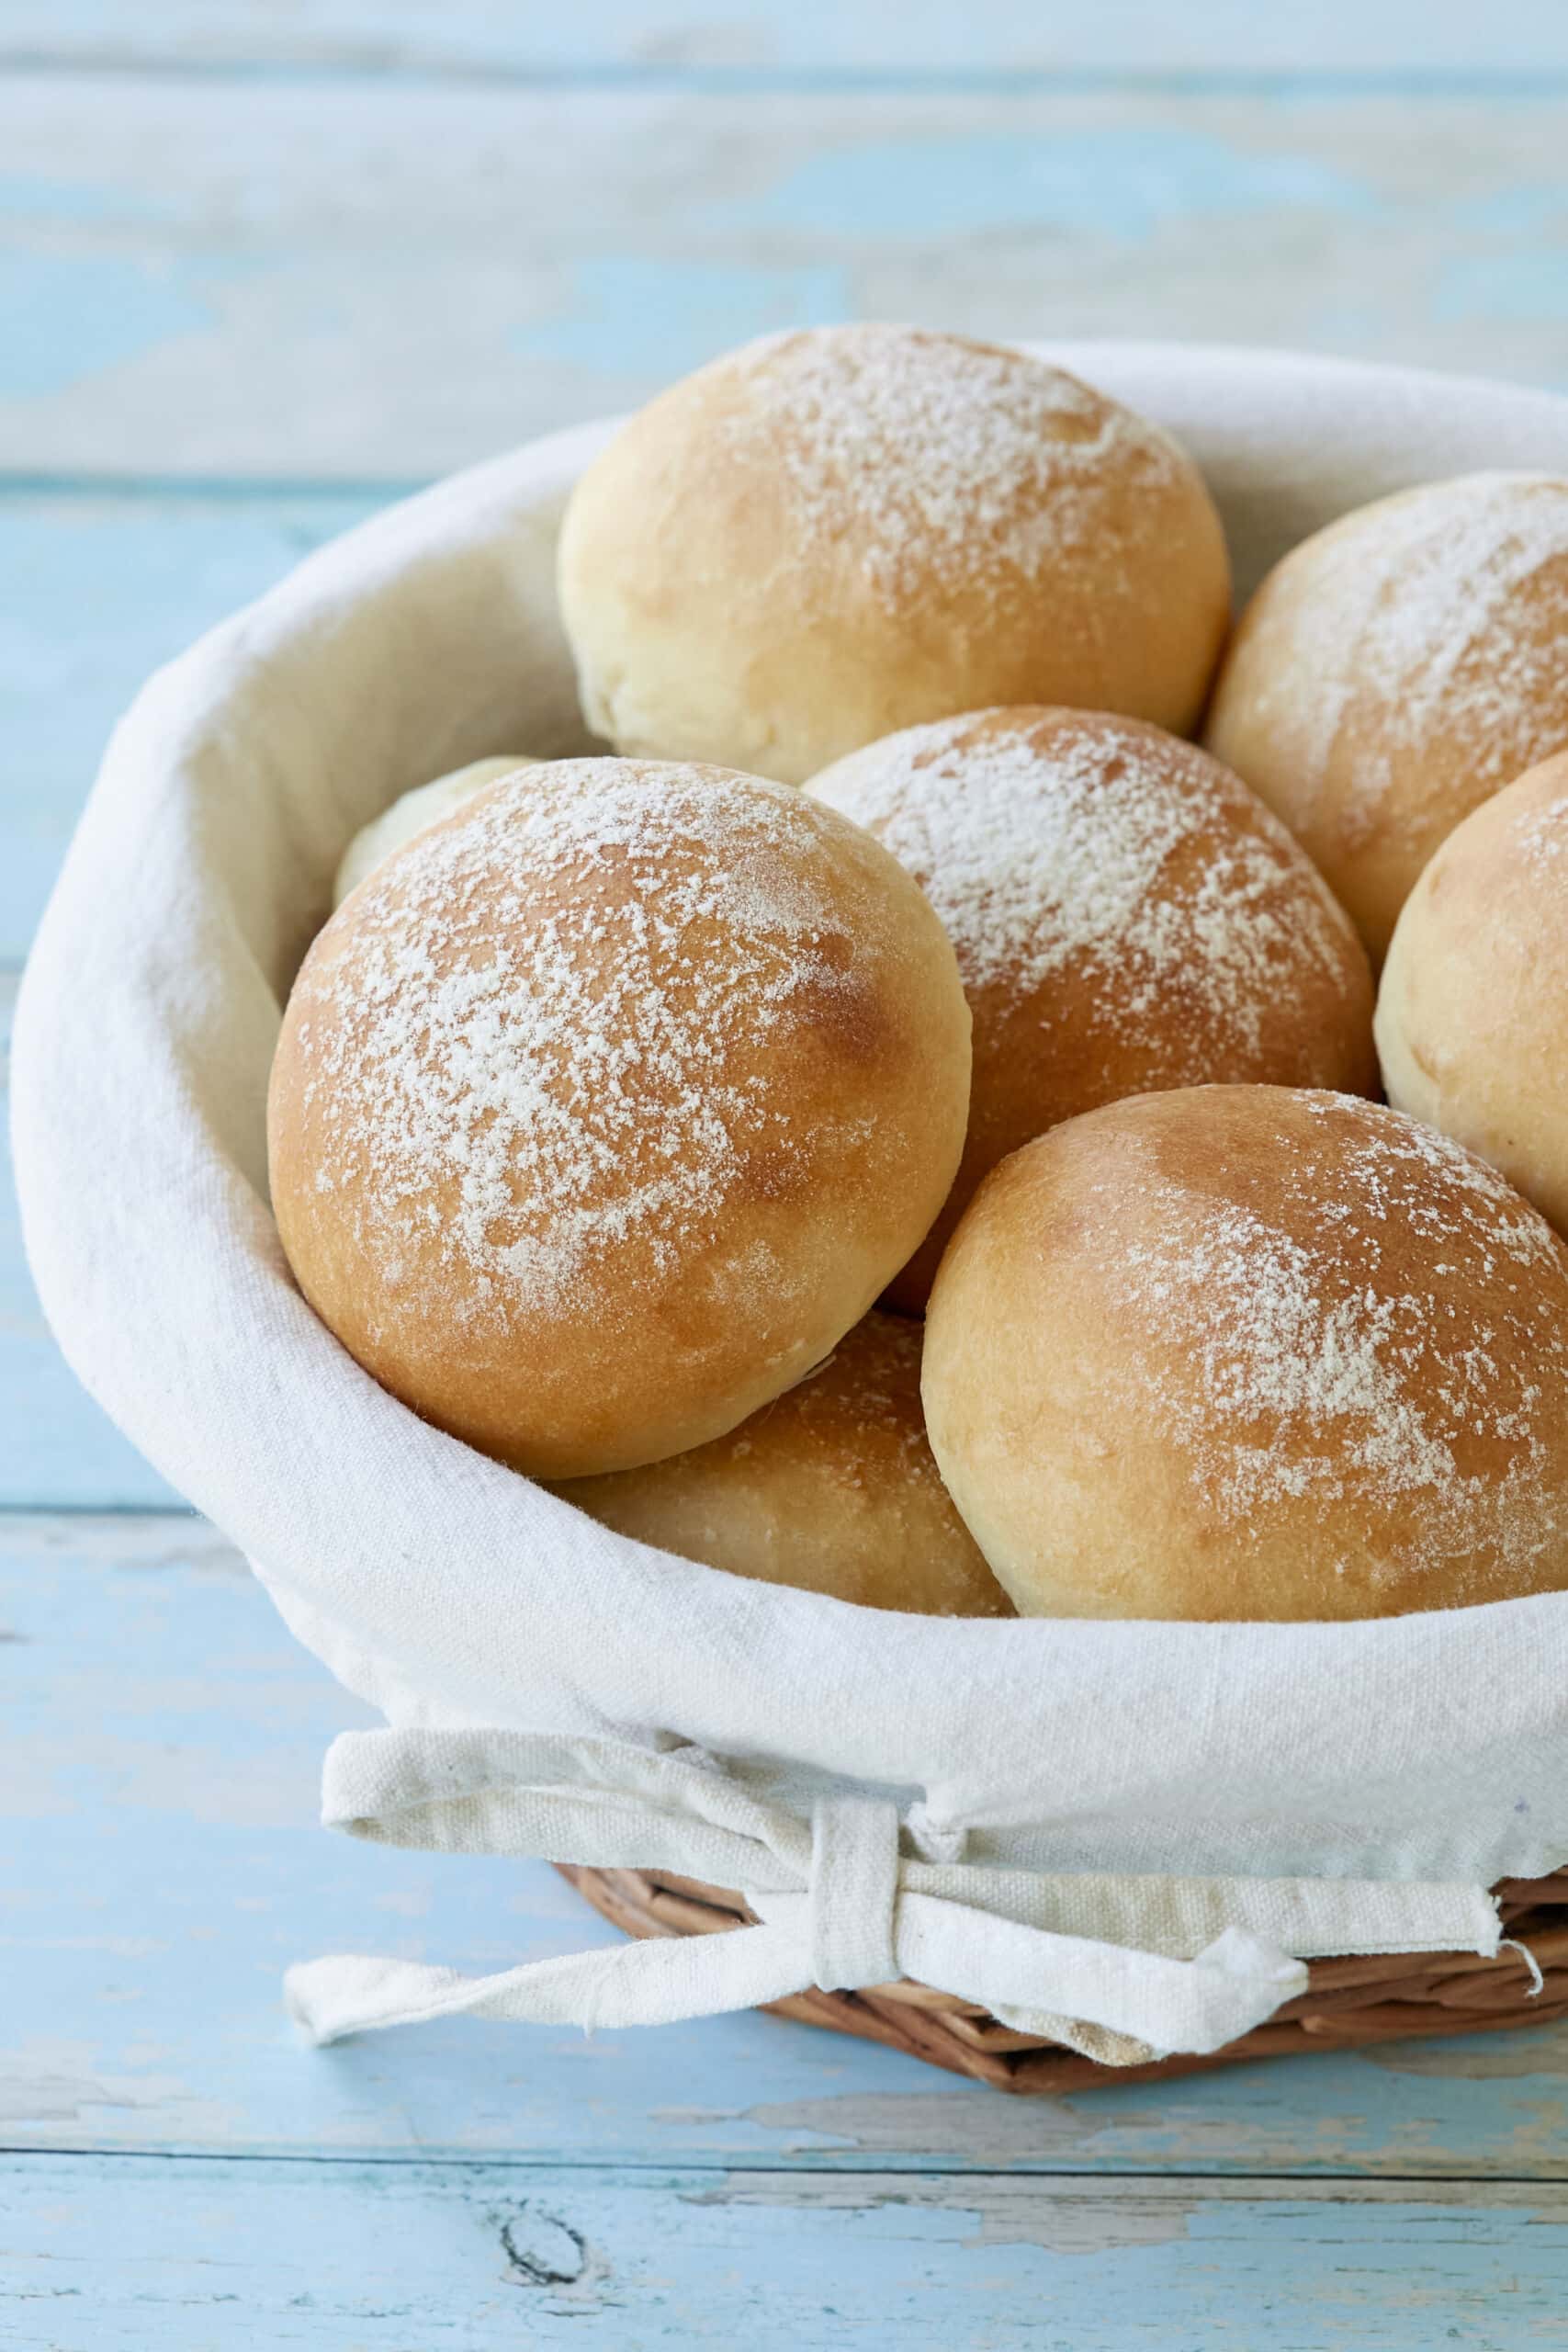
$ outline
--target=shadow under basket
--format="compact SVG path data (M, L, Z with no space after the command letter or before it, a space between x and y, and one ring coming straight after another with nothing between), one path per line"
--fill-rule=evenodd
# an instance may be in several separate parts
M1174 2056L1144 2065L1109 2067L1054 2041L1006 2029L980 2006L906 1980L852 1993L812 1989L767 2005L773 2012L890 2045L930 2063L1016 2094L1047 2095L1206 2071L1238 2061L1349 2049L1382 2041L1540 2024L1568 2015L1568 1868L1544 1879L1504 1881L1495 1889L1507 1938L1531 1953L1544 1981L1539 1993L1521 1952L1506 1949L1491 1960L1466 1953L1420 1953L1321 1959L1309 1962L1309 1990L1283 2005L1269 2021L1209 2056ZM740 1894L665 1872L584 1868L556 1865L598 1911L629 1935L639 1938L712 1934L755 1923Z

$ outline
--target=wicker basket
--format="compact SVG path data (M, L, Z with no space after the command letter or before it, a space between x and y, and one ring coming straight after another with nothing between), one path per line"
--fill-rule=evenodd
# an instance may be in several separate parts
M1452 1952L1315 1960L1307 1993L1283 2005L1269 2021L1210 2056L1177 2056L1142 2066L1109 2067L1054 2042L1008 2030L979 2006L906 1980L852 1994L811 1989L768 2006L776 2013L883 2042L938 2065L1013 2093L1044 2095L1199 2072L1247 2059L1347 2049L1380 2041L1539 2024L1568 2014L1568 1869L1543 1879L1504 1881L1495 1890L1510 1942L1528 1948L1545 1980L1537 1993L1523 1955L1510 1949L1491 1959ZM670 1874L557 1865L598 1910L626 1933L639 1938L721 1932L754 1921L739 1894Z

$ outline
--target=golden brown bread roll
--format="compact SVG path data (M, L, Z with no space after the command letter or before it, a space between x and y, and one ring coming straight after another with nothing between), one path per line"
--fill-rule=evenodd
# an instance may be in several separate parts
M715 1438L809 1371L863 1314L932 1220L957 1167L967 1102L969 1020L951 947L918 887L870 836L793 790L716 770L581 759L519 772L394 854L317 935L289 999L274 1068L268 1117L274 1205L284 1247L306 1297L345 1346L382 1384L434 1423L529 1473L555 1478L630 1466Z
M842 1339L829 1362L723 1437L651 1465L559 1484L555 1491L619 1533L734 1573L877 1608L945 1615L1010 1615L1012 1611L942 1482L926 1439L919 1398L920 1330L901 1317L872 1313Z
M470 763L405 793L353 837L340 862L335 877L333 902L334 910L358 883L389 855L436 822L453 813L488 786L520 769L538 763L527 755L497 755Z
M943 1260L928 1316L923 1385L931 1442L946 1482L998 1579L1026 1614L1130 1618L1330 1620L1445 1608L1568 1587L1568 1250L1499 1175L1450 1141L1388 1107L1319 1091L1227 1087L1145 1095L1065 1124L1002 1163L983 1186Z
M1219 677L1205 736L1211 749L1252 786L1303 842L1358 924L1375 958L1385 951L1401 905L1437 845L1472 809L1537 762L1568 746L1568 478L1485 472L1427 485L1356 510L1295 548L1269 575L1248 605Z
M979 707L1026 700L1128 711L1180 731L1196 725L1229 620L1229 564L1218 515L1196 467L1163 431L1062 371L1015 349L888 325L857 325L769 336L714 362L663 394L626 425L579 481L566 514L559 556L559 595L588 723L623 752L711 760L794 783L897 727Z
M1498 1168L1563 1233L1568 1233L1568 752L1538 766L1474 811L1440 846L1404 906L1383 972L1377 1010L1377 1039L1390 1101L1451 1136Z
M1372 1091L1371 973L1352 926L1303 853L1250 791L1202 751L1136 720L1066 710L1023 707L979 713L915 728L850 755L814 779L809 790L871 831L920 882L953 940L974 1020L970 1125L962 1168L938 1224L889 1291L890 1303L910 1311L923 1306L943 1246L982 1178L1001 1158L1063 1119L1145 1090L1250 1080Z

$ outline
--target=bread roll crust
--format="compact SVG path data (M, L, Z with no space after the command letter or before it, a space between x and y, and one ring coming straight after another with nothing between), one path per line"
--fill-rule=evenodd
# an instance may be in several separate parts
M1064 372L1018 350L912 329L866 324L767 337L713 363L661 395L626 425L578 483L562 527L558 590L588 723L624 752L715 761L797 783L851 750L912 722L1023 699L1122 710L1181 731L1196 725L1229 620L1229 564L1218 515L1196 467L1165 433Z
M827 1363L731 1431L702 1447L649 1466L558 1485L556 1492L621 1534L736 1574L881 1609L943 1615L1010 1615L1012 1611L942 1482L925 1434L919 1395L920 1331L903 1318L873 1312L846 1335Z
M495 755L474 762L406 792L352 838L341 859L333 884L333 910L386 858L435 823L457 811L479 792L509 774L538 763L530 755Z
M1215 688L1205 740L1280 816L1314 859L1359 927L1375 960L1385 954L1401 905L1438 845L1469 812L1534 763L1568 746L1568 478L1491 472L1431 483L1358 509L1295 548L1263 582L1242 617Z
M1135 719L1027 706L974 714L910 729L848 756L814 779L809 791L865 827L903 862L928 894L953 941L974 1021L970 1122L961 1170L935 1227L887 1294L901 1310L922 1308L944 1246L984 1175L1004 1157L1061 1120L1144 1091L1219 1081L1272 1082L1370 1093L1376 1087L1371 968L1349 920L1288 831L1234 775L1197 748Z
M1404 906L1383 972L1377 1008L1377 1037L1389 1099L1449 1135L1496 1167L1563 1233L1568 1235L1568 752L1540 764L1475 810L1440 846Z
M946 1482L998 1579L1026 1614L1124 1618L1334 1620L1481 1603L1568 1586L1568 1250L1504 1180L1455 1145L1388 1107L1307 1091L1222 1087L1146 1095L1065 1124L1001 1164L983 1187L942 1261L928 1317L923 1387L931 1442Z
M529 1473L556 1478L633 1465L715 1438L803 1375L857 1321L936 1214L960 1156L967 1094L968 1017L951 948L918 888L868 835L792 790L717 771L606 760L559 762L507 778L389 859L328 922L307 956L284 1016L268 1105L274 1204L284 1246L305 1296L361 1364L427 1419Z

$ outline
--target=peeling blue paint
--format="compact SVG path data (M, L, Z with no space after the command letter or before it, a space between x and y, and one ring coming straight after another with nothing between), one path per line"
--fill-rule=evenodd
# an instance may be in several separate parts
M35 229L63 222L138 221L169 221L177 216L177 206L143 188L132 191L113 183L0 172L0 230L24 223Z
M306 2052L277 2002L284 1962L324 1949L383 1949L481 1968L615 1938L547 1869L331 1840L313 1825L320 1750L366 1713L291 1644L233 1555L189 1517L1 1518L0 2128L32 2155L4 2162L0 2337L65 2352L302 2345L320 2352L744 2342L754 2352L1072 2344L1075 2352L1370 2341L1389 2352L1554 2338L1568 2293L1568 2034L1560 2029L1312 2060L1055 2102L1003 2101L886 2050L749 2016L594 2038L464 2021ZM224 439L266 396L241 380L258 335L301 351L363 445L339 444L359 473L421 470L410 416L446 398L439 320L428 322L435 370L410 388L384 314L404 288L405 254L324 175L309 235L277 199L276 158L371 111L378 170L435 118L447 129L419 164L438 191L470 75L477 120L536 74L642 142L629 164L665 208L648 226L565 191L560 217L517 224L533 310L483 314L497 362L491 420L555 367L593 403L638 394L753 333L854 315L890 282L919 304L926 254L947 246L946 300L984 253L1085 300L1120 285L1127 330L1174 249L1247 254L1252 221L1287 280L1292 335L1372 352L1429 329L1434 357L1541 375L1553 345L1487 327L1568 325L1568 190L1538 129L1568 72L1568 9L1543 0L1485 15L1450 0L1330 0L1311 17L1240 0L1130 0L1074 15L1014 0L708 0L684 12L638 0L504 10L490 1L30 0L28 40L55 74L69 57L154 68L93 80L77 137L33 143L40 171L0 175L0 378L10 464L60 467L65 496L0 499L0 966L20 954L110 721L148 671L392 488L299 489L290 396L251 439ZM0 1504L149 1504L167 1492L77 1389L40 1325L0 1176ZM225 107L243 155L193 179L126 133L142 93L156 122L186 105ZM137 474L131 497L99 496L70 466L179 467L191 407L220 383L212 496ZM1486 128L1487 187L1461 196L1402 152L1470 106ZM715 198L659 144L715 107L736 130L735 192ZM1352 261L1376 237L1412 265L1407 306L1392 330ZM130 413L118 371L182 344L158 376L169 418ZM747 125L795 122L785 169L746 162ZM1409 98L1384 162L1352 106ZM1027 136L1010 101L1032 88L1057 130ZM876 95L927 90L948 109L899 107L896 137ZM1316 2198L1257 2175L1332 2175ZM1534 126L1530 180L1511 150L1513 123ZM224 284L276 269L249 309Z
M0 396L38 398L61 392L178 336L211 327L214 314L182 275L148 263L101 256L46 254L23 251L0 254Z
M846 2157L895 2171L1440 2173L1513 2176L1563 2163L1568 2039L1557 2028L1450 2045L1437 2064L1395 2073L1348 2052L1054 2102L1006 2100L886 2050L749 2014L641 2031L581 2033L461 2019L309 2052L292 2040L279 2007L278 1976L289 1960L330 1951L382 1951L479 1969L614 1940L614 1932L544 1865L397 1849L328 1836L315 1825L318 1759L336 1732L371 1718L290 1640L236 1556L197 1521L149 1517L111 1524L0 1519L0 1622L27 1639L7 1650L0 1719L0 1966L7 1989L0 2027L0 2135L12 2145L209 2149L215 2153L493 2155L560 2163L757 2165L829 2173Z
M770 331L839 321L852 315L846 274L833 265L790 267L628 259L592 259L571 266L568 297L557 315L509 330L505 341L513 353L572 364L607 378L658 372L675 377L689 371L739 341Z
M1482 197L1458 199L1443 209L1445 223L1466 231L1525 236L1551 225L1568 225L1568 181L1553 184L1536 183L1492 191Z
M1562 245L1506 254L1456 257L1441 265L1433 294L1434 314L1444 320L1561 322L1568 329L1568 247Z
M434 67L566 73L655 72L700 83L705 74L931 75L933 79L989 78L1003 96L1018 74L1176 74L1213 85L1267 72L1292 85L1374 74L1416 86L1437 75L1519 78L1528 89L1545 72L1568 66L1568 26L1559 0L1512 0L1507 9L1481 10L1460 0L1315 0L1310 11L1258 6L1256 0L1204 0L1182 9L1165 0L1117 0L1114 7L1046 8L1031 0L706 0L679 7L666 0L580 0L570 7L504 6L488 0L338 0L314 8L260 0L160 0L155 9L128 10L125 0L53 0L48 29L59 46L86 60L100 52L314 70L355 69L366 74Z
M953 236L1048 228L1134 243L1148 241L1172 215L1247 213L1278 206L1369 220L1380 210L1373 195L1349 176L1307 157L1235 148L1212 137L1173 126L1160 132L1132 127L1034 135L990 130L964 136L863 142L813 157L752 205L727 206L725 212L801 232L838 232L852 242Z

